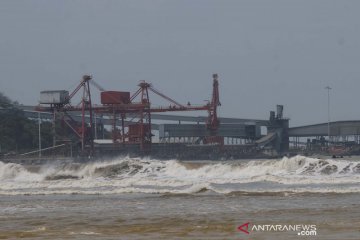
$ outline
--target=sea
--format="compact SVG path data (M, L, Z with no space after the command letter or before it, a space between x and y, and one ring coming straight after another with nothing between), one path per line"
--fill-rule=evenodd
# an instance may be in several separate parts
M285 239L360 239L360 160L355 158L333 159L297 156L289 158L273 159L217 161L187 161L121 157L100 161L81 163L56 161L44 165L30 166L0 162L0 239L169 239L268 239L272 240Z

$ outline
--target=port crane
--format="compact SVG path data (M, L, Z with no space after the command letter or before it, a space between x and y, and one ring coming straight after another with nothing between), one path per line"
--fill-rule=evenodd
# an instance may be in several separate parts
M80 139L82 152L88 146L92 154L94 146L94 134L93 113L105 115L112 119L112 139L114 144L140 144L140 151L147 152L151 150L152 137L151 128L151 113L188 111L208 111L208 117L206 126L209 131L209 136L204 139L204 144L223 144L223 138L216 135L220 123L217 114L217 107L221 105L219 98L219 88L218 75L213 73L213 80L212 99L204 105L181 104L153 87L152 84L145 81L140 81L137 91L131 95L127 92L107 91L92 79L91 75L84 75L77 87L67 96L61 101L53 103L44 103L48 106L39 105L37 110L51 112L54 114L54 132L56 116L61 113L61 119L75 134ZM149 93L153 93L170 103L168 106L155 107L151 105ZM90 85L95 86L101 93L101 105L92 105ZM80 103L72 106L71 101L73 97L83 89ZM76 122L68 112L81 112L81 123ZM121 123L121 130L117 130L117 124L119 120ZM86 116L89 116L89 123L86 122ZM130 122L124 119L131 118Z

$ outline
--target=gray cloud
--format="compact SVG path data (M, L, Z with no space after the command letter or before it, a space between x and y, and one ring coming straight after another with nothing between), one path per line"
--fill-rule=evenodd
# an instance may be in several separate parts
M72 89L84 73L91 73L98 82L108 89L135 91L138 80L145 79L153 83L156 87L179 101L199 103L211 96L211 73L218 72L221 79L221 115L229 117L256 118L268 118L268 112L277 104L284 104L286 113L292 120L292 125L322 122L327 120L326 106L327 102L325 85L333 86L331 94L332 120L360 119L360 113L357 109L357 96L360 85L360 51L359 1L284 1L211 1L205 0L187 1L22 1L2 0L0 4L0 90L13 99L26 104L36 104L41 90L52 89Z

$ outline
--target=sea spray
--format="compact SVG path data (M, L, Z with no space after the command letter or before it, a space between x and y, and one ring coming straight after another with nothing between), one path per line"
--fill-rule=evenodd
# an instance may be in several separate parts
M360 161L355 161L332 159L319 159L300 156L277 160L263 160L203 162L182 162L175 160L162 161L153 159L145 159L125 157L107 161L84 163L57 163L44 165L35 171L30 171L24 166L17 164L0 162L0 194L8 195L13 194L101 194L140 193L199 193L207 190L223 194L235 192L360 192L358 184L360 180Z

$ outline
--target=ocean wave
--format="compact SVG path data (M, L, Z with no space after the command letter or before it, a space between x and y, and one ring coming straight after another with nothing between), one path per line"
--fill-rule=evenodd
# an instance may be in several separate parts
M42 166L35 170L18 164L0 162L0 194L8 195L15 194L109 194L132 193L176 194L199 193L208 191L223 194L238 192L337 192L341 193L360 192L360 187L356 185L360 180L360 161L355 161L332 159L319 159L299 156L277 160L225 161L212 163L206 162L182 162L175 160L164 161L149 159L131 158L127 157L106 161L85 163L81 164L77 163L51 164Z

